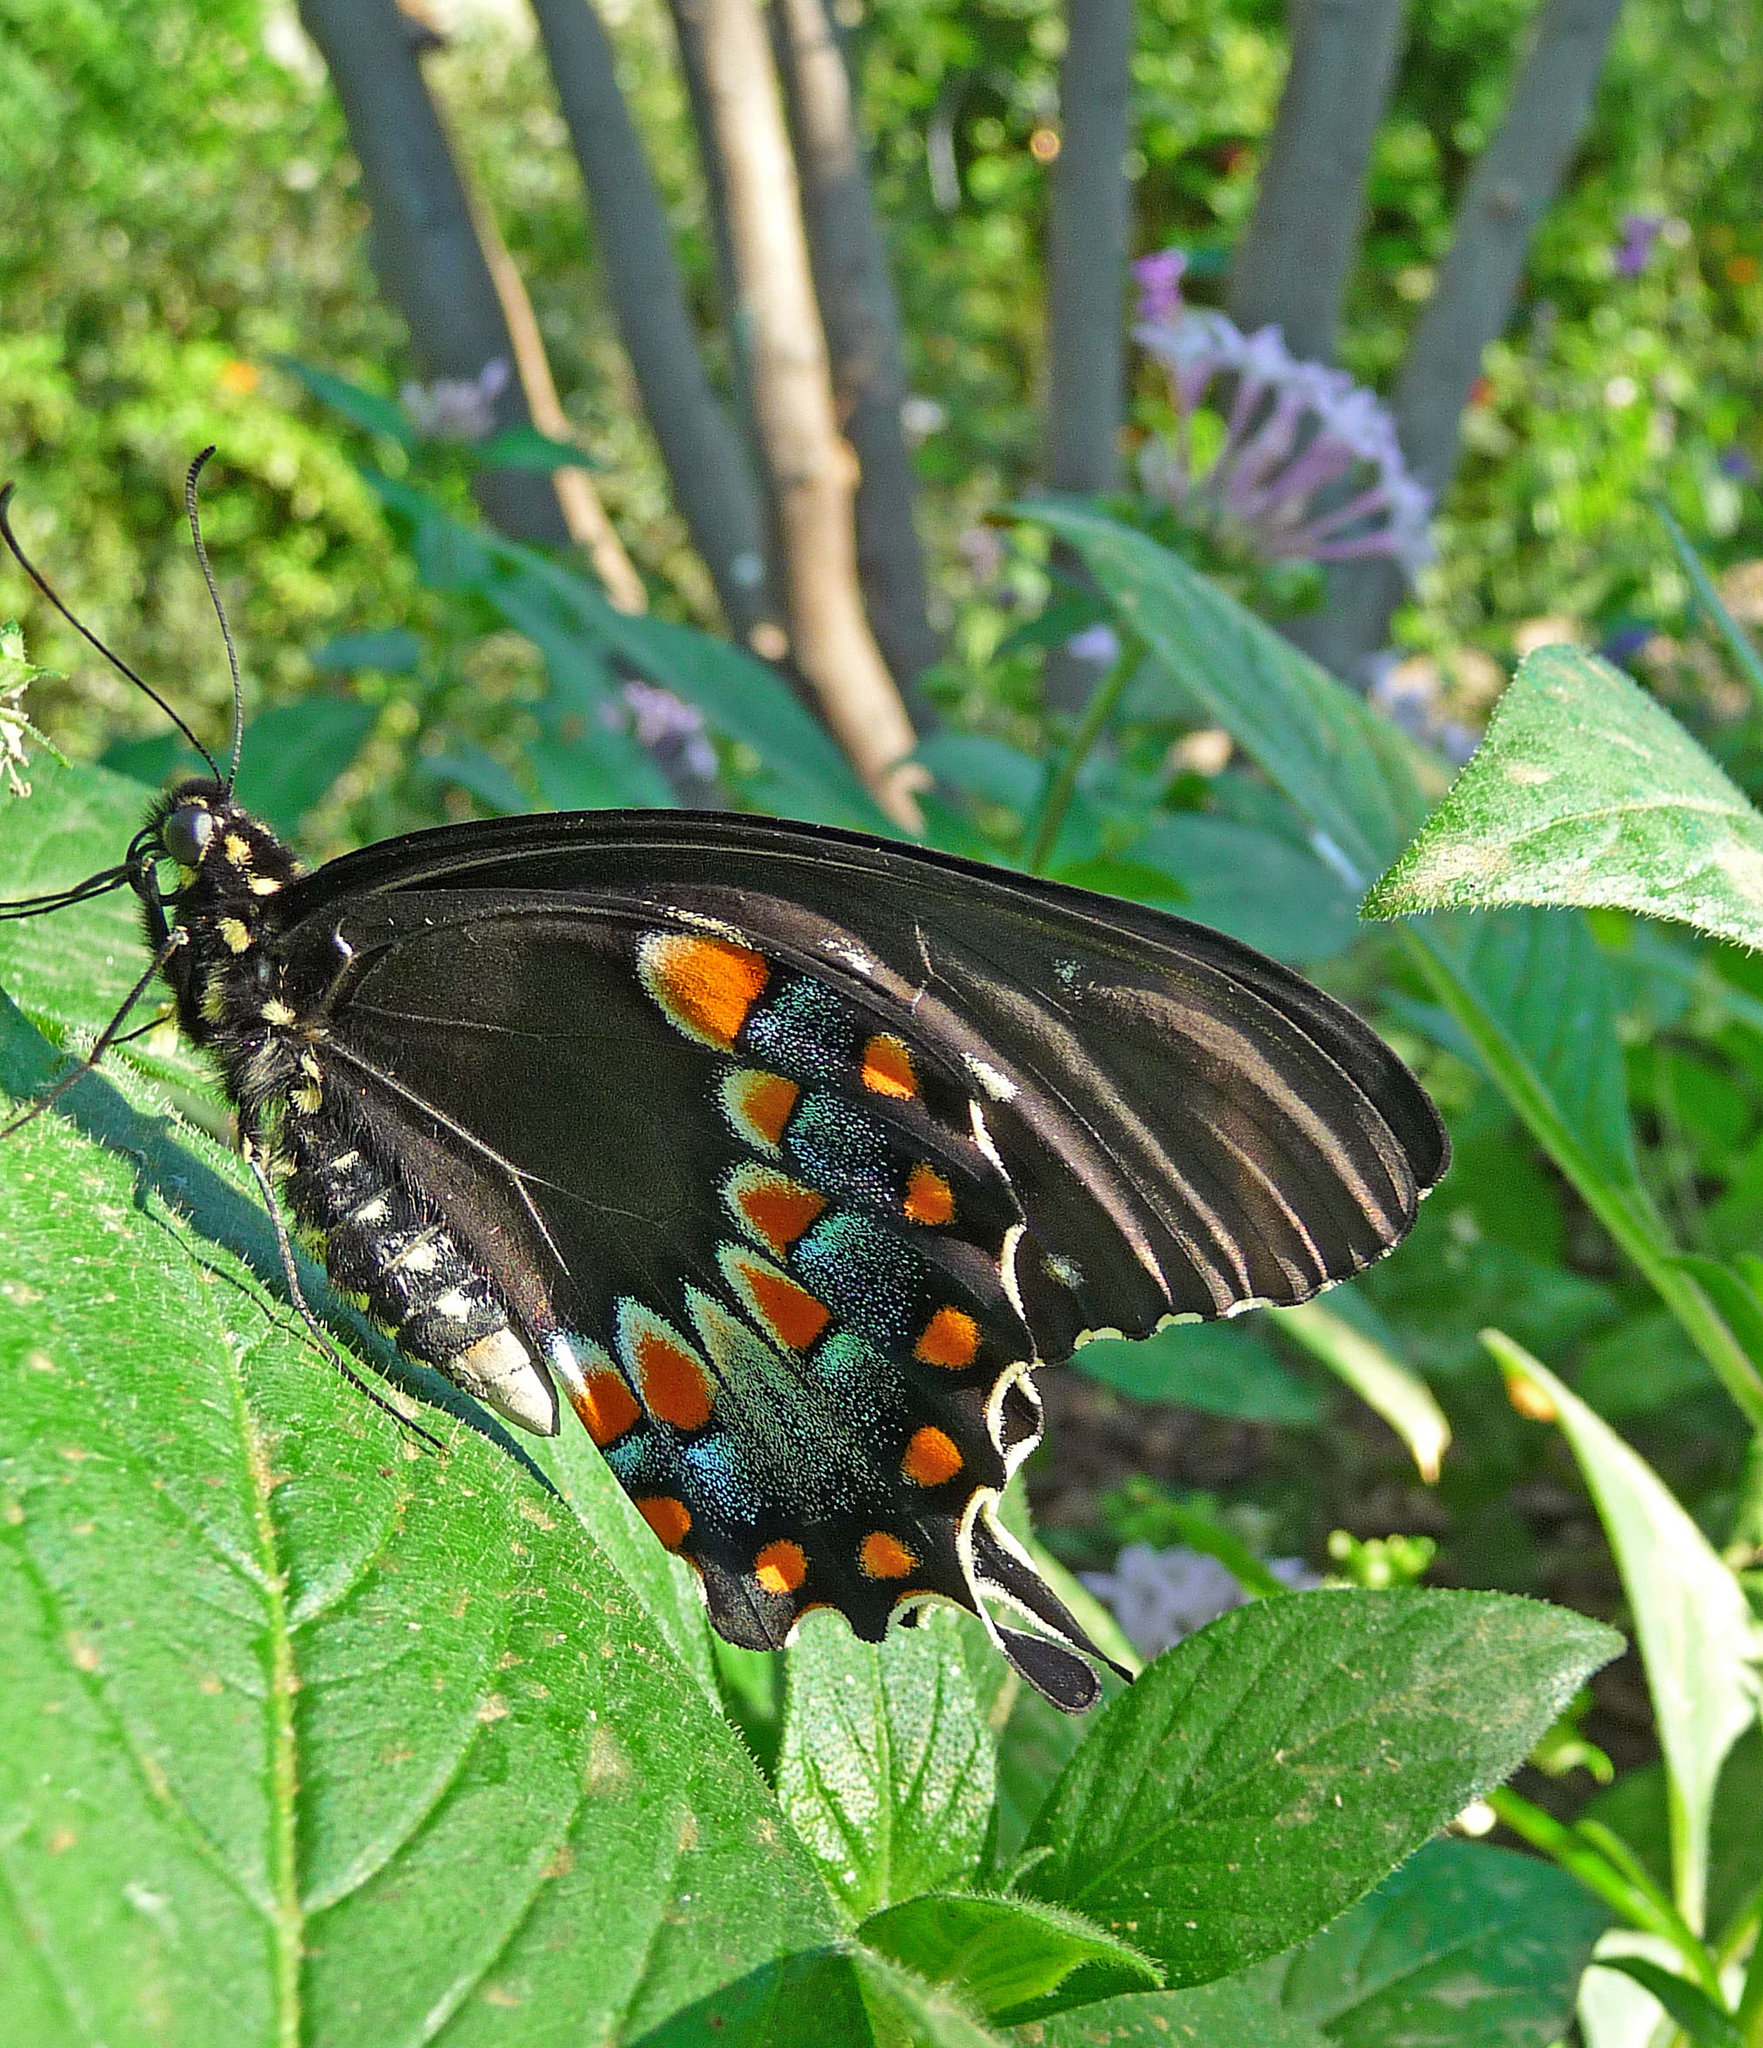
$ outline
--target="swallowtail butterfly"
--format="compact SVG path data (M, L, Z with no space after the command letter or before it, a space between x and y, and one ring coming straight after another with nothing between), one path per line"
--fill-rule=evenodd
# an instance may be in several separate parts
M572 1409L661 1543L696 1568L715 1628L732 1644L776 1649L810 1608L834 1606L866 1640L929 1599L970 1609L1023 1678L1068 1711L1094 1703L1098 1650L997 1516L1001 1493L1042 1433L1034 1375L1101 1331L1143 1337L1168 1321L1304 1300L1399 1242L1448 1159L1441 1120L1404 1065L1350 1012L1292 972L1218 932L1154 910L878 838L721 812L609 811L496 819L409 833L303 873L285 844L233 799L234 762L157 800L120 866L57 896L0 908L19 916L124 885L139 896L152 963L130 1003L163 977L184 1032L215 1061L266 1200L285 1200L341 1289L362 1298L400 1345L521 1429L549 1435Z

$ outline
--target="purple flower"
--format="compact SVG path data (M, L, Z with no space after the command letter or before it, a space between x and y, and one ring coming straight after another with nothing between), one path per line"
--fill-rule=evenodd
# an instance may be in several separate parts
M1152 1658L1220 1615L1244 1604L1248 1597L1230 1571L1214 1557L1179 1546L1160 1551L1142 1542L1121 1549L1111 1573L1083 1573L1083 1584L1109 1607L1125 1633L1144 1657ZM1270 1573L1292 1590L1312 1590L1324 1582L1300 1557L1268 1560Z
M438 379L427 385L412 380L402 387L400 397L405 412L424 439L477 442L488 439L496 430L496 400L509 383L511 372L507 359L497 357L486 363L475 380Z
M1640 276L1648 266L1654 246L1665 224L1664 216L1651 213L1628 213L1623 216L1619 225L1619 241L1613 253L1614 270L1618 276L1630 279Z
M1719 452L1717 466L1721 474L1738 482L1750 482L1756 479L1758 472L1758 464L1742 446L1731 444Z
M1177 247L1136 260L1131 267L1139 289L1137 317L1140 321L1172 321L1182 310L1180 287L1189 260L1186 252Z
M1104 622L1093 625L1070 637L1066 643L1065 651L1075 658L1101 666L1111 665L1120 658L1121 644L1118 635L1113 627Z
M1247 336L1221 313L1180 307L1171 316L1140 323L1135 338L1168 368L1178 418L1174 436L1140 451L1141 484L1195 524L1227 530L1265 561L1305 559L1321 562L1385 554L1412 573L1430 558L1428 526L1433 496L1408 473L1390 413L1376 396L1338 369L1294 358L1274 325ZM1193 460L1192 418L1203 402L1225 422L1225 445L1202 471Z
M697 709L668 689L632 679L623 685L620 695L628 711L634 736L665 767L672 767L702 782L714 782L718 771L715 753L706 733L704 721Z

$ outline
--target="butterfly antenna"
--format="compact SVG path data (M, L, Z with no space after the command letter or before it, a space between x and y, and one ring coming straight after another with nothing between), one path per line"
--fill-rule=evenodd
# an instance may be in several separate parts
M41 593L75 630L115 668L140 689L161 710L201 757L219 781L219 770L214 758L185 721L151 685L76 618L25 554L10 524L9 509L15 485L9 482L0 492L0 534L12 554Z
M231 673L233 708L231 758L225 782L226 793L230 797L234 788L242 754L242 686L239 664L234 643L200 529L198 505L198 483L204 467L217 450L212 444L199 453L191 465L185 480L185 503L195 549L222 634Z

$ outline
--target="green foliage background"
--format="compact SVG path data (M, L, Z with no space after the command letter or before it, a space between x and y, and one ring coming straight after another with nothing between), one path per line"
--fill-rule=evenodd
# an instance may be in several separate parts
M312 685L306 656L335 632L406 620L414 581L324 423L270 359L282 352L389 390L402 372L398 324L379 306L364 257L365 221L339 115L284 6L249 0L7 0L0 8L0 440L22 481L21 526L93 625L198 704L218 705L223 679L198 582L165 500L194 447L218 439L234 477L211 505L211 541L244 643L252 693L273 701ZM1721 456L1763 462L1763 163L1749 115L1763 90L1763 61L1749 0L1628 0L1571 192L1545 223L1517 320L1468 419L1469 458L1441 525L1442 555L1401 627L1410 644L1445 653L1470 643L1507 658L1515 625L1543 613L1612 629L1631 617L1672 624L1687 591L1654 542L1643 494L1662 489L1717 562L1763 552L1758 490L1721 469ZM977 588L958 536L1033 476L1044 174L1026 143L1052 115L1060 29L1054 0L881 0L851 28L906 320L913 388L948 414L919 451L940 614L962 620L949 687L973 709L999 686L959 657L997 642L996 587ZM685 546L598 287L576 173L536 54L485 25L434 64L454 125L525 271L569 409L605 464L600 487L665 608L706 619L708 587ZM1524 10L1509 0L1426 0L1411 11L1410 44L1374 165L1366 253L1349 304L1343 358L1361 377L1387 379L1445 245L1455 193L1498 112ZM1220 258L1243 225L1283 71L1282 11L1268 0L1152 0L1139 11L1137 237L1146 250L1174 241ZM713 266L692 150L659 0L613 10L623 67L709 334L716 332ZM57 737L85 754L146 723L141 705L45 621L32 621L35 657L79 679L42 707ZM1627 211L1678 220L1640 279L1616 278L1611 253ZM927 137L947 130L959 201L942 211L927 162ZM492 687L520 692L519 656L482 657Z

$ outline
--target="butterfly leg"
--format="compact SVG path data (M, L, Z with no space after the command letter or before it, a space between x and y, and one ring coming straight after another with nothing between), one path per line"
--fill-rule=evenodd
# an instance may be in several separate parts
M262 1163L258 1142L252 1134L242 1136L242 1151L269 1214L289 1295L315 1347L351 1386L391 1417L444 1455L444 1444L356 1373L331 1341L307 1301L299 1275L294 1248L274 1185Z

